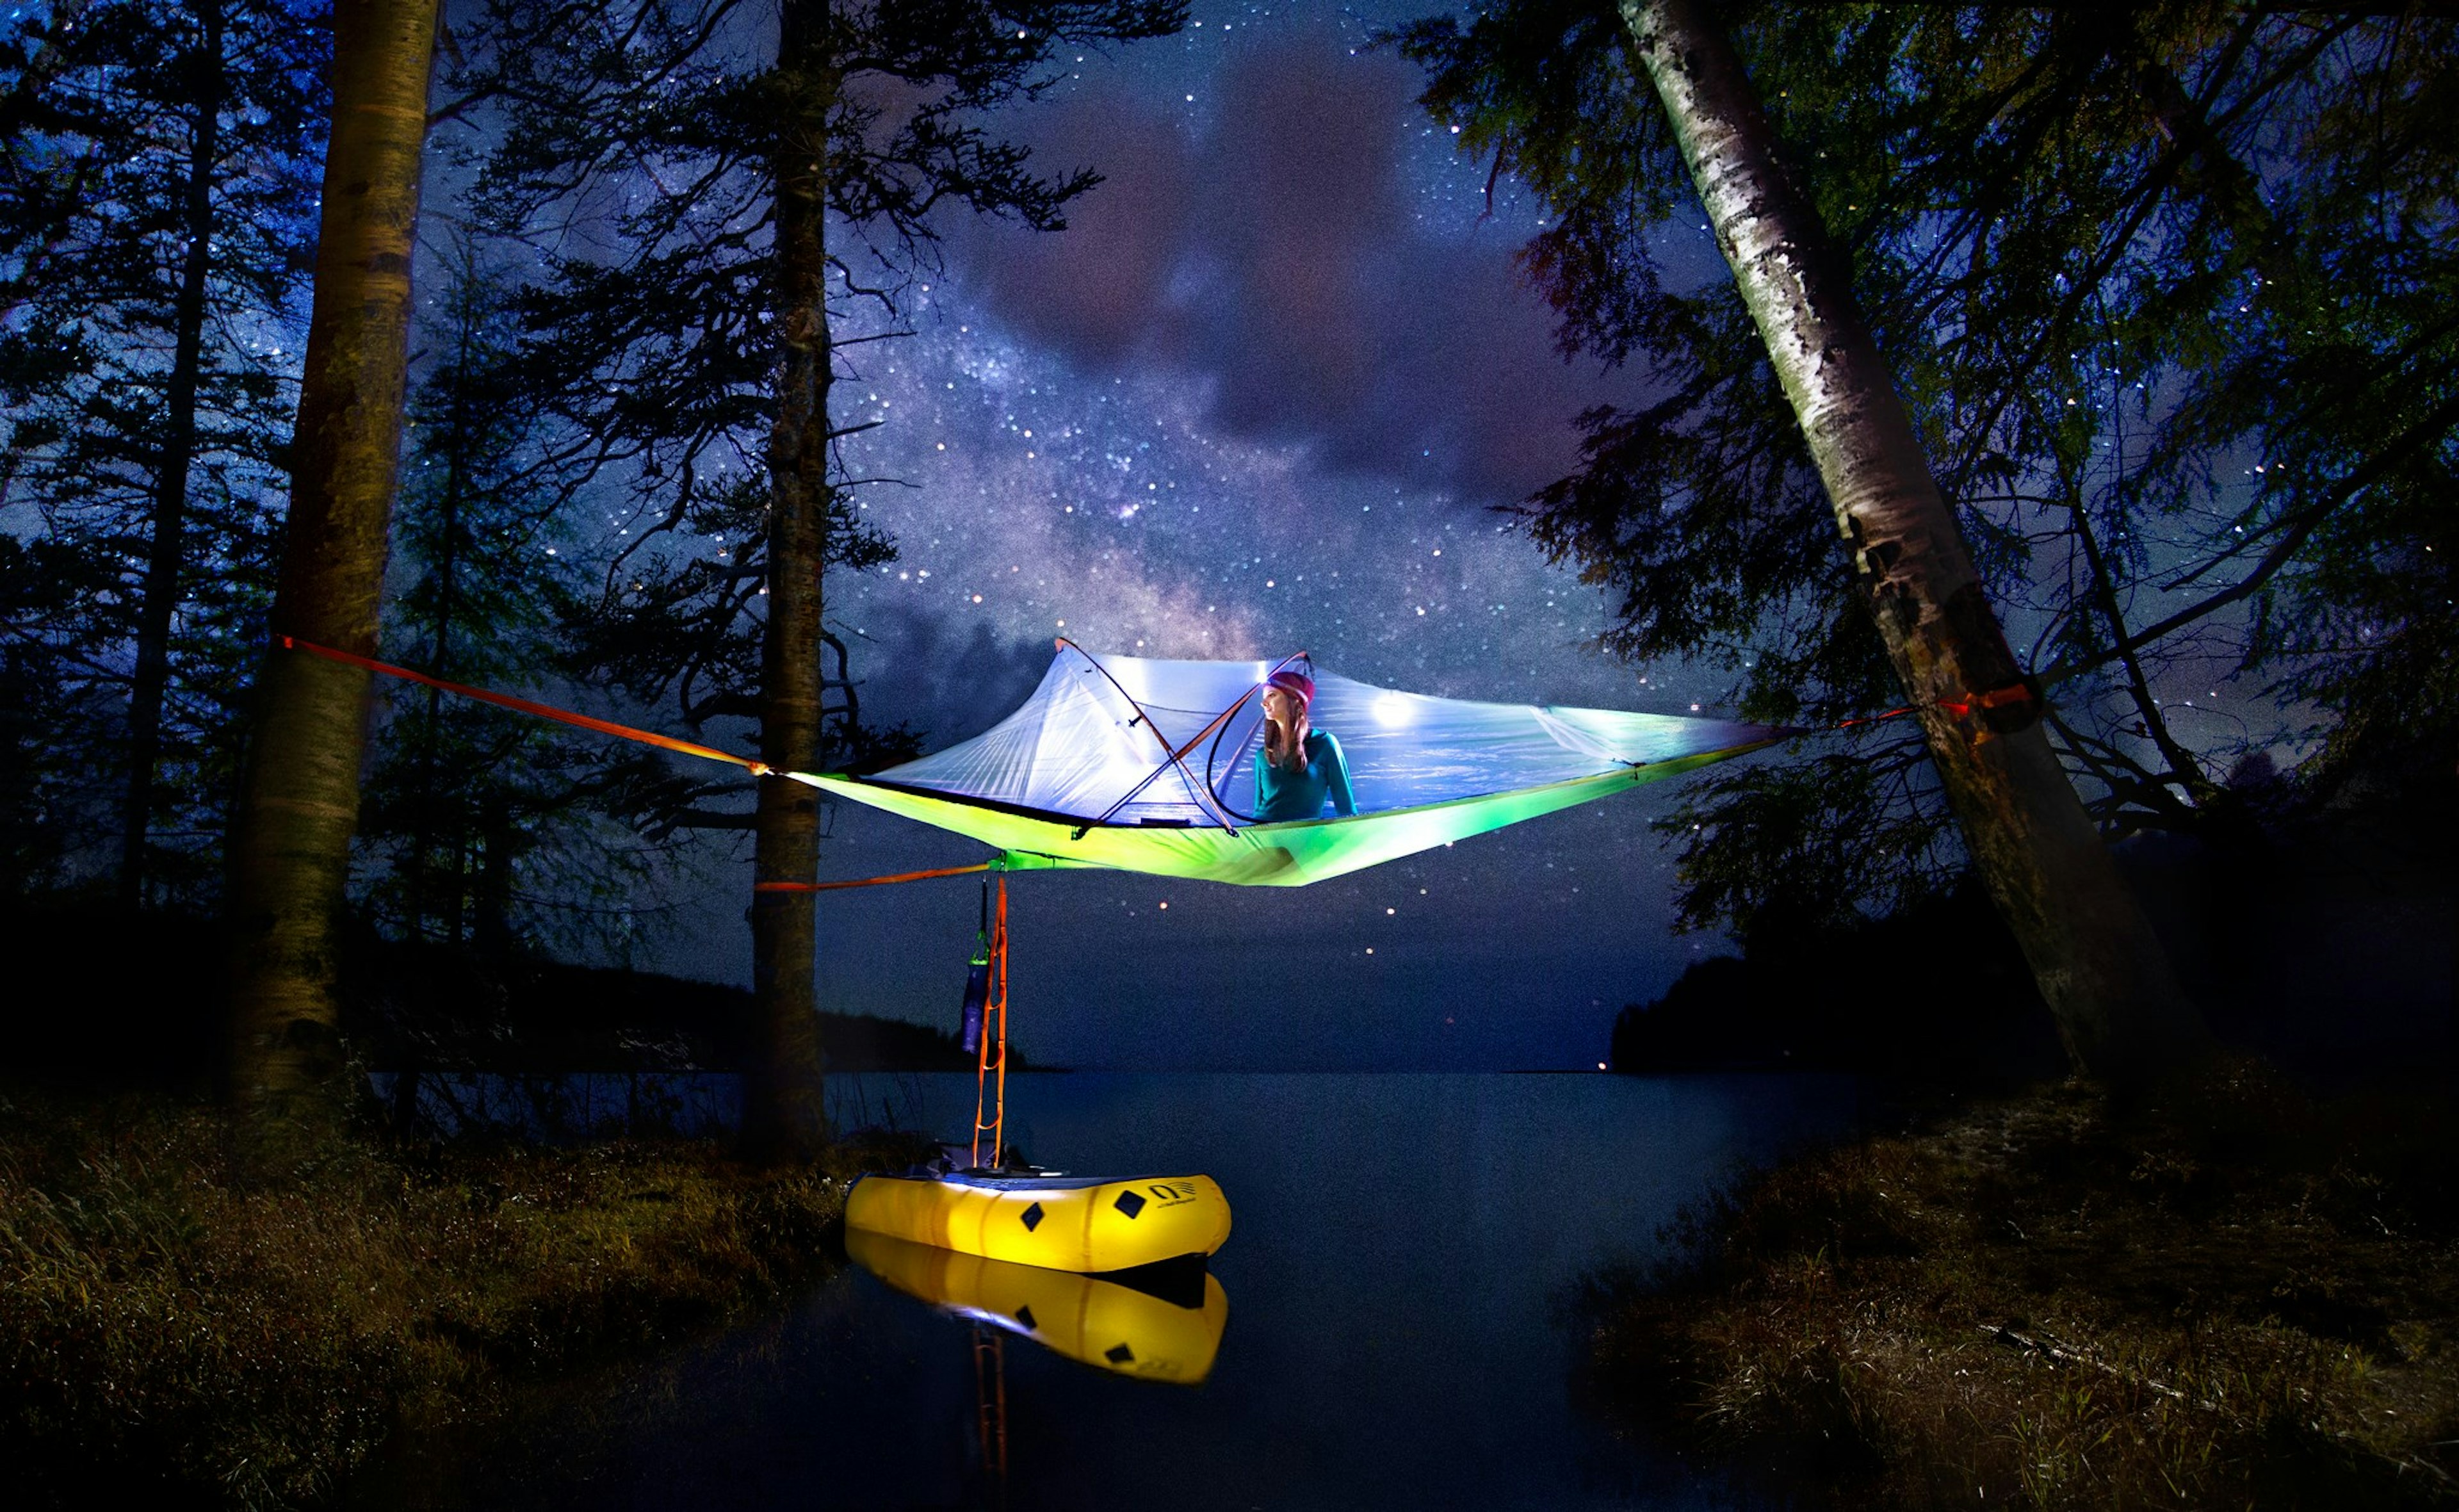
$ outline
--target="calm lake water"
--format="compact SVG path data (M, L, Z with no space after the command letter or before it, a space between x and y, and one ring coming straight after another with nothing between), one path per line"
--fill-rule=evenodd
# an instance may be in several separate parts
M1583 1274L1654 1257L1658 1226L1742 1168L1847 1127L1857 1112L1853 1084L1837 1078L1517 1075L1144 1075L1082 1073L1012 1078L1010 1139L1041 1165L1087 1174L1212 1174L1232 1202L1235 1229L1211 1267L1228 1311L1208 1374L1194 1386L1140 1379L1064 1357L1020 1334L933 1307L852 1265L774 1316L534 1402L487 1446L426 1444L368 1476L358 1502L476 1508L1040 1507L1059 1508L1547 1508L1732 1505L1722 1482L1617 1436L1576 1401L1577 1326L1566 1293ZM835 1117L863 1111L954 1136L971 1121L971 1077L834 1078Z

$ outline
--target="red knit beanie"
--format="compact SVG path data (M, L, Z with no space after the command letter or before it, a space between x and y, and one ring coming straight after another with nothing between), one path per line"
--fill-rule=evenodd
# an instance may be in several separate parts
M1310 707L1315 693L1315 683L1311 677L1293 668L1283 668L1272 673L1268 680L1268 685L1280 688L1299 698L1302 704Z

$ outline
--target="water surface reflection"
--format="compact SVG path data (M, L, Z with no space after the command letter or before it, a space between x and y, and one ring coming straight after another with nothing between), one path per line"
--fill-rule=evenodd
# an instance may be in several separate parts
M1850 1124L1856 1094L1844 1080L1799 1077L1639 1079L1549 1075L1074 1075L1012 1079L1010 1131L1034 1160L1078 1171L1202 1171L1224 1184L1236 1222L1195 1310L1139 1293L1041 1296L1031 1288L1125 1288L1050 1273L1010 1278L969 1257L884 1253L850 1235L859 1260L781 1316L641 1366L524 1424L517 1446L430 1455L413 1478L420 1505L541 1508L926 1507L1004 1502L1019 1508L1576 1508L1733 1505L1730 1490L1585 1414L1572 1398L1579 1333L1560 1300L1583 1273L1655 1257L1658 1227L1739 1168ZM909 1126L961 1128L972 1110L971 1078L844 1079L837 1105L890 1106ZM1142 1339L1177 1370L1171 1386L1107 1355L1120 1343L1143 1364ZM998 1393L998 1435L985 1430L986 1379ZM1002 1353L987 1378L976 1333Z
M844 1238L850 1256L879 1279L950 1315L1005 1330L1080 1363L1144 1380L1193 1385L1209 1376L1228 1318L1228 1300L1221 1284L1194 1258L1172 1265L1173 1273L1143 1288L1109 1278L1028 1267L903 1241L860 1229L849 1229Z

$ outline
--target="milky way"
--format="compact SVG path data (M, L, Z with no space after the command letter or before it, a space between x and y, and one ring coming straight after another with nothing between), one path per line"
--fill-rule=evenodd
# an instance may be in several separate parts
M1171 657L1276 656L1302 649L1350 677L1442 695L1688 712L1713 686L1675 668L1632 669L1594 654L1602 603L1496 512L1576 463L1572 416L1633 384L1555 357L1548 312L1510 265L1542 213L1504 185L1488 214L1486 177L1414 107L1412 71L1366 43L1368 28L1409 18L1277 7L1200 10L1185 36L1097 57L1015 126L1052 168L1088 164L1107 176L1057 234L952 225L946 267L906 291L908 339L854 348L831 405L837 425L882 422L847 444L866 511L902 548L889 568L830 579L830 618L854 633L866 716L913 723L935 747L983 729L1030 691L1061 634L1092 650ZM1669 934L1667 858L1645 826L1664 792L1650 789L1304 891L1241 890L1108 873L1036 873L1015 880L1017 1039L1029 1057L1074 1065L1595 1068L1616 1006L1657 991L1706 943ZM977 900L969 880L827 895L821 904L825 1004L934 1021L953 1016ZM848 877L977 860L977 846L850 807L834 815L823 875ZM739 925L714 914L675 947L674 965L735 976Z

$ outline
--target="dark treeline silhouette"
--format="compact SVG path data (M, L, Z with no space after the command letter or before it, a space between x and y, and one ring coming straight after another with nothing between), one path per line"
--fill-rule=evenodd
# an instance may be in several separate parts
M343 1030L363 1069L416 1073L742 1073L753 1067L761 1041L752 998L746 989L640 971L565 963L537 953L489 954L393 936L362 923L347 934L336 981ZM0 1014L10 1067L57 1085L153 1089L195 1096L213 1092L221 1026L211 1010L212 985L200 982L193 963L219 948L219 924L207 915L165 910L146 914L147 949L127 950L128 916L110 899L53 899L0 905L0 947L12 959L51 962L66 985L59 993L21 993ZM952 1031L866 1014L822 1014L819 1033L833 1066L846 1071L965 1071L975 1060L957 1047Z
M0 504L10 516L6 580L11 839L1 887L25 890L97 877L128 903L210 904L220 892L221 833L235 787L248 671L261 645L269 597L316 217L314 188L326 114L323 8L281 0L129 1L54 8L44 21L13 21L0 54L0 408L6 417Z
M2254 1049L2322 1088L2441 1077L2459 1056L2459 1017L2452 1013L2447 950L2452 899L2448 861L2432 839L2459 821L2459 804L2383 788L2312 808L2282 783L2245 775L2233 795L2261 816L2259 845L2163 832L2135 837L2116 854L2184 981L2230 1042ZM1692 966L1655 1001L1626 1005L1612 1025L1611 1065L1625 1073L1751 1069L1842 1070L1878 1077L1920 1097L2007 1091L2055 1072L2058 1063L2036 986L2013 939L1986 898L1969 882L1881 917L1841 924L1768 920L1737 956L1713 956Z
M1806 933L1782 949L1765 948L1747 956L1713 956L1691 966L1655 1000L1624 1006L1611 1026L1610 1064L1624 1074L1723 1070L1847 1071L1966 1091L1996 1090L2055 1071L2060 1061L2043 1003L2019 949L1986 896L1968 886L1835 934Z

